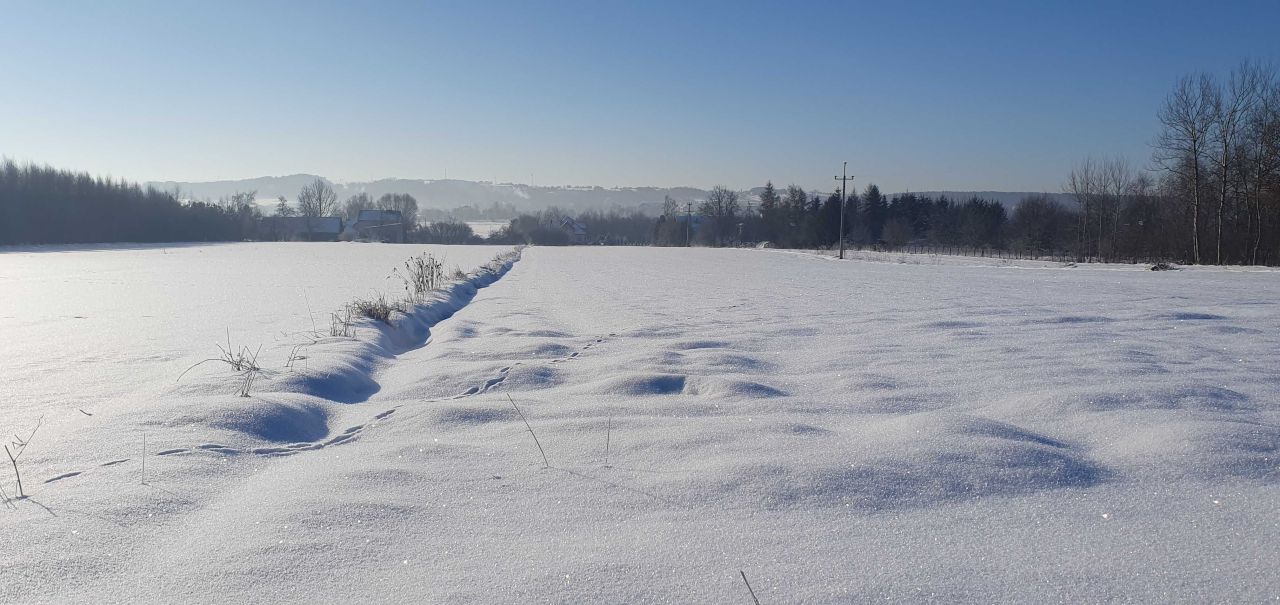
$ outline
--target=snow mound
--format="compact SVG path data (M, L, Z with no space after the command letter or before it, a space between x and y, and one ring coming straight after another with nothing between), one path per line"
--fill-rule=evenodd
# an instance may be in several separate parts
M1241 421L1184 420L1160 423L1133 431L1116 444L1098 452L1114 463L1129 466L1135 475L1144 478L1162 477L1166 479L1184 476L1206 479L1232 477L1269 482L1280 482L1280 427L1264 423Z
M1022 494L1069 487L1088 487L1102 482L1107 472L1071 446L1009 424L973 416L942 414L919 414L876 423L840 442L819 431L783 427L784 432L826 438L831 448L821 459L785 466L770 462L744 465L729 469L718 487L728 498L752 500L768 508L842 507L876 511L929 506L943 502Z
M435 420L440 423L448 425L478 425L496 422L509 422L518 420L517 414L509 405L504 407L495 403L488 405L443 405L433 410Z
M282 401L258 397L250 398L229 397L226 405L212 405L208 402L198 402L203 405L190 406L166 424L173 427L195 425L229 432L236 436L275 443L291 443L316 441L328 436L330 411L326 406L313 402Z
M757 382L746 380L707 376L688 376L680 374L648 374L638 373L607 378L587 385L587 390L602 395L618 397L656 396L667 395L688 395L712 398L765 398L786 396L785 392L777 388Z
M504 389L513 390L532 390L554 388L567 383L564 373L556 368L544 366L520 365L512 368L505 375L502 385Z
M1244 394L1229 388L1194 384L1175 387L1146 390L1134 389L1126 392L1102 393L1087 397L1085 405L1089 410L1187 410L1191 411L1236 414L1260 411L1263 405Z

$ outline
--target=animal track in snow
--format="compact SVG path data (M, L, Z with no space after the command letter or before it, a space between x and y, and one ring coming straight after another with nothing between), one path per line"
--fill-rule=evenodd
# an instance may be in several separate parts
M166 456L183 453L197 453L202 451L225 455L238 455L247 453L262 456L285 456L307 451L311 451L352 441L369 426L394 414L397 408L394 407L374 415L369 423L356 425L349 427L339 434L322 441L293 443L288 445L255 448L245 452L226 445L214 443L201 444L191 448L173 448L150 454L152 456ZM46 484L81 475L87 471L74 471L58 475L44 481ZM129 458L113 460L99 464L99 468L119 465L133 460Z
M481 393L486 392L498 386L503 382L514 365L521 365L517 363L512 366L508 366L503 368L498 371L498 375L485 381L481 386L474 386L470 387L461 393L448 399L458 399L472 396Z

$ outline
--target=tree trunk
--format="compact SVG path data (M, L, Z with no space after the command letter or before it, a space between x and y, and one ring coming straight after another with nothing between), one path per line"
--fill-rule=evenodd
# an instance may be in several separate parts
M1200 195L1200 174L1198 162L1198 156L1192 156L1195 163L1193 170L1193 202L1192 217L1193 251L1193 264L1200 264L1200 246L1199 221Z

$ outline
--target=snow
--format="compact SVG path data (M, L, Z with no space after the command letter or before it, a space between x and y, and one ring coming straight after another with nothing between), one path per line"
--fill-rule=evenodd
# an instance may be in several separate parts
M6 328L5 391L29 393L0 403L8 433L22 429L33 411L50 410L22 465L30 497L0 511L0 534L15 539L0 576L0 601L232 601L617 602L750 602L741 570L762 602L935 601L1263 601L1280 595L1274 564L1280 554L1279 274L1217 270L1153 272L1115 266L1003 265L947 258L917 264L873 257L844 261L784 251L629 248L528 248L495 271L480 270L388 327L362 323L356 339L321 339L307 347L308 367L286 372L278 355L250 398L236 397L228 370L211 365L175 384L172 376L235 325L232 340L288 350L272 333L310 329L295 290L305 286L318 314L368 290L414 247L234 244L179 249L200 270L182 270L157 249L0 254L0 327ZM458 247L446 252L469 271L502 249ZM104 327L78 329L80 309L117 309ZM341 259L337 273L309 267L331 247ZM112 281L114 289L67 288L69 282ZM146 433L146 485L138 460Z
M0 249L0 332L6 335L0 370L5 383L0 430L12 431L45 416L48 423L41 431L58 431L63 419L87 418L79 409L95 415L159 400L175 388L175 380L188 366L218 354L217 344L261 348L263 365L283 365L294 344L310 341L305 332L329 333L330 314L357 297L403 294L402 282L388 276L410 256L431 251L447 268L474 269L502 249L482 246L373 245L350 243L257 243L253 244L57 246Z

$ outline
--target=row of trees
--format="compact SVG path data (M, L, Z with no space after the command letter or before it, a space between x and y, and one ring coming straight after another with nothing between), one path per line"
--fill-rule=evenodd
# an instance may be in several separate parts
M810 194L793 184L780 193L769 181L759 197L759 205L743 204L737 192L717 185L699 205L686 204L684 208L668 197L654 230L654 242L658 245L730 245L766 241L782 247L801 248L829 247L838 243L841 224L841 194L836 192L824 197ZM910 243L980 247L1000 247L1005 243L1007 217L1004 207L996 202L974 198L962 203L944 197L936 199L909 194L889 199L872 183L860 196L856 191L843 200L845 240L854 246L877 245L897 246Z
M21 165L7 159L0 162L0 245L120 242L216 241L242 239L253 225L256 209L239 203L181 202L175 194L119 180L91 176L85 173L28 164Z
M555 207L551 207L539 212L521 214L484 240L489 243L504 244L566 245L575 243L571 225L575 221L587 227L587 243L611 245L649 245L653 243L653 218L637 210L590 210L572 214Z
M1077 200L1070 217L1075 227L1059 226L1058 233L1073 232L1077 257L1110 260L1141 258L1217 264L1280 264L1280 78L1273 68L1246 61L1222 80L1204 72L1179 79L1157 113L1161 128L1153 142L1152 171L1133 169L1123 158L1087 159L1074 166L1063 189Z
M1122 158L1086 159L1073 167L1062 189L1075 202L1065 206L1044 195L1023 199L1010 213L999 203L975 198L963 201L903 195L887 200L874 185L844 200L844 237L851 245L900 246L905 244L1004 248L1033 253L1073 256L1081 260L1173 260L1178 262L1228 264L1280 264L1280 78L1275 69L1246 61L1222 80L1205 73L1180 78L1158 113L1162 129L1154 140L1151 170L1136 169ZM723 245L767 241L786 247L828 247L840 241L840 193L821 198L793 185L781 192L768 182L754 208L733 191L717 186L702 203L681 205L668 198L653 234L658 245Z
M322 179L317 179L301 188L296 207L290 204L284 196L278 197L275 209L275 216L297 216L313 218L332 216L340 216L347 221L354 221L361 210L389 210L401 212L406 232L413 232L418 226L418 202L412 195L401 193L386 193L375 200L363 192L351 196L339 205L336 194L330 184Z
M1179 251L1193 263L1276 263L1280 258L1280 81L1274 68L1245 61L1223 81L1205 72L1181 78L1157 113L1162 127L1155 141L1153 159L1163 176L1158 193L1176 205L1163 218L1183 236ZM1107 215L1111 209L1097 204L1093 214ZM1104 195L1117 195L1114 187Z

